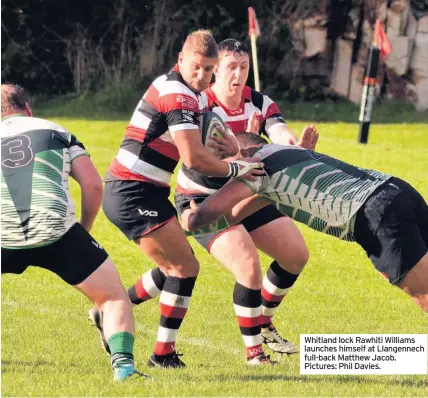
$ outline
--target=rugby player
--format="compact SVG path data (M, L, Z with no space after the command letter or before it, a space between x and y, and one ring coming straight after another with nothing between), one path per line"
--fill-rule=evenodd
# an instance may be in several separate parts
M214 229L200 231L195 236L196 240L233 273L236 279L233 295L234 307L246 349L247 364L256 365L269 362L262 349L262 340L275 352L291 354L298 351L292 343L281 337L272 323L272 318L280 303L297 278L308 258L308 250L301 234L290 218L286 217L273 206L268 206L247 218L239 226L229 227L224 219ZM216 112L228 125L234 133L249 131L268 135L274 142L303 145L310 148L314 147L318 138L318 134L313 126L307 127L299 142L285 123L277 106L270 98L246 86L250 62L247 48L240 42L232 38L219 43L219 59L214 69L215 83L202 93L203 108ZM189 207L192 199L201 202L210 194L227 182L228 178L209 178L185 166L179 171L175 198L176 208L180 214ZM154 283L154 271L150 271L138 280L134 287L135 294L130 299L136 304L146 300L156 292L147 293ZM275 259L270 266L265 278L263 280L256 247ZM209 144L216 150L223 150L224 140L219 139ZM158 278L155 283L158 287L162 286L162 281Z
M359 168L320 153L294 146L270 144L261 137L254 134L243 133L236 136L240 145L242 156L258 156L264 164L265 175L251 182L242 180L231 181L196 208L196 204L192 201L192 209L181 216L186 229L194 230L211 223L235 207L232 214L237 220L248 212L269 204L275 204L279 211L316 230L347 241L355 241L364 249L377 270L385 276L391 284L396 285L411 296L416 304L428 313L428 207L423 197L408 183L398 178L372 170ZM239 202L250 197L254 199L251 206L239 207Z
M69 132L58 124L42 119L33 117L28 96L21 87L4 83L1 87L1 146L2 150L1 165L1 273L21 274L30 266L36 266L53 272L88 297L104 314L103 326L105 337L111 352L111 363L116 381L122 381L138 373L134 367L133 351L135 330L132 309L118 273L107 253L97 241L89 234L101 204L102 196L102 182L83 145ZM81 189L81 222L77 222L68 184L69 175L76 180Z
M198 119L200 112L200 92L209 86L218 56L217 45L210 31L201 30L194 32L188 36L178 57L178 62L168 73L157 78L151 85L137 106L125 133L125 137L118 152L107 173L103 201L103 209L108 219L142 250L158 266L150 275L150 285L148 293L160 295L160 322L154 351L147 362L150 367L175 368L186 367L174 348L178 331L187 311L199 268L199 264L177 219L175 208L168 199L172 174L180 158L186 166L207 175L221 177L233 177L260 174L257 163L220 161L202 145ZM239 151L234 137L227 138L233 147L231 154ZM98 310L92 309L89 316L94 320L99 318ZM131 302L135 300L131 291ZM101 333L100 325L95 323Z

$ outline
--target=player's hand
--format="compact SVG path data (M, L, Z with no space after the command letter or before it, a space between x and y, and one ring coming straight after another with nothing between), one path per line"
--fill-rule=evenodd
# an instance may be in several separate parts
M189 222L194 213L197 211L198 207L195 201L193 200L191 200L190 205L190 209L187 209L182 213L181 218L181 223L184 230L189 231Z
M306 149L313 150L315 150L315 148L319 138L319 134L315 126L313 125L309 125L305 127L297 144L298 145Z
M239 149L239 145L236 139L233 134L234 133L230 134L224 130L220 125L218 128L222 136L222 138L216 136L212 136L208 142L207 146L214 149L214 155L219 157L223 159L237 155Z
M246 132L258 134L260 130L260 121L255 111L249 118L247 127Z

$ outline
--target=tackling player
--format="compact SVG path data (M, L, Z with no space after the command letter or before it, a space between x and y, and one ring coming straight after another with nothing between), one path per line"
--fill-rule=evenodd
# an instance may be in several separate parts
M345 240L359 243L375 266L390 282L404 290L424 311L428 313L428 207L423 197L405 181L380 172L356 167L331 157L295 146L286 146L270 144L258 135L244 133L237 136L241 149L241 156L258 156L264 164L265 175L252 182L241 180L232 181L218 191L197 208L193 201L191 210L182 215L184 227L193 230L215 221L223 214L230 212L235 205L248 198L253 197L252 208L239 206L235 207L232 213L238 219L248 212L272 203L282 212L316 230Z
M61 126L50 121L33 117L28 96L21 87L5 83L1 88L1 146L2 150L1 165L1 273L21 274L32 265L49 270L86 295L104 314L103 324L105 336L111 351L111 361L115 380L121 381L139 373L135 371L133 355L134 337L134 320L131 306L116 269L105 250L89 233L101 204L102 190L101 180L83 145L74 136ZM69 175L80 184L82 200L82 214L80 223L76 220L74 206L70 195L68 181Z

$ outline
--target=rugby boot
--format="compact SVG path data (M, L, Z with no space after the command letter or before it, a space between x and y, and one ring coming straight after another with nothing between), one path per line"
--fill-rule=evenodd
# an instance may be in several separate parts
M102 347L107 354L110 355L111 353L109 346L105 338L102 325L102 312L96 307L92 307L88 312L88 318L92 325L96 327L99 335L100 340Z
M172 353L167 355L160 356L153 354L150 357L147 364L149 367L172 368L185 368L186 366L184 362L179 358L182 354L175 352Z
M283 338L279 334L273 324L270 324L268 328L262 328L261 330L262 342L268 346L273 352L283 354L292 354L297 353L297 348L294 344Z
M260 354L258 355L247 359L247 365L253 366L268 365L275 365L276 363L276 361L271 360L269 355L266 356L265 354Z

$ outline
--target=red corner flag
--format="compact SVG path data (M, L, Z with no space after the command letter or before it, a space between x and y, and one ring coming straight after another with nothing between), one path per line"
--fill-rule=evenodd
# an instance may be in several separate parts
M387 35L383 28L381 21L378 18L376 21L374 36L374 45L375 45L379 48L381 57L384 58L388 56L392 51L392 47Z
M253 7L248 7L249 27L249 31L248 33L250 37L253 35L255 35L256 39L259 35L260 37L260 30L255 11Z

